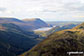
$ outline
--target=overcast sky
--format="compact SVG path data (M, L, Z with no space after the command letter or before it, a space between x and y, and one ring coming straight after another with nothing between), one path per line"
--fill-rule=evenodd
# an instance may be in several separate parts
M40 18L46 21L62 21L60 20L65 21L84 21L84 0L0 0L0 17L13 17L21 19L28 18Z

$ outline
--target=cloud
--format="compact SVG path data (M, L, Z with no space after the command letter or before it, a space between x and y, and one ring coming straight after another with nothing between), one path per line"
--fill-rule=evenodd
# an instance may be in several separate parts
M0 13L1 15L0 16L12 16L20 18L29 18L36 17L45 18L42 20L75 20L73 19L74 17L73 16L80 16L84 16L84 0L0 0ZM79 19L82 20L84 20L79 18L79 17L78 18L76 17L78 21Z
M8 9L0 7L0 11L6 11Z
M0 13L3 14L12 14L13 12L12 11L7 9L7 8L0 7Z

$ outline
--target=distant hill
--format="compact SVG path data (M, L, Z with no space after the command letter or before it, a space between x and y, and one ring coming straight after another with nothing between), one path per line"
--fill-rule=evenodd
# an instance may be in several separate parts
M36 46L29 51L22 54L21 56L83 56L84 54L84 53L80 55L70 55L66 53L69 52L76 52L76 51L80 52L84 52L84 23L82 24L81 24L71 29L64 30L56 32L48 36L49 37Z
M54 27L54 25L57 26L63 26L69 24L76 24L77 25L83 23L83 21L50 21L46 23L53 25Z
M38 39L42 38L32 32L22 30L20 27L12 23L0 23L0 56L15 56L20 54L30 49L38 43L41 41L39 40Z
M31 18L31 20L29 19L20 20L16 18L11 18L1 17L0 19L0 23L12 23L17 25L20 26L23 30L30 31L40 28L45 27L50 27L52 25L49 25L40 19L37 18L32 20Z
M66 29L70 29L78 25L72 24L67 24L69 25L65 25L61 27L59 26L54 27L48 31L35 31L35 33L41 35L41 36L45 36L45 37L55 32L60 31Z

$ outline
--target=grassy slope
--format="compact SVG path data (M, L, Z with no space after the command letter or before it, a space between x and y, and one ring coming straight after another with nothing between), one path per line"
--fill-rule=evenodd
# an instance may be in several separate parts
M72 29L69 29L56 32L49 36L48 37L47 39L46 39L42 42L30 50L31 51L26 52L20 56L69 56L67 53L67 52L72 51L84 51L84 23ZM72 55L75 56L77 55ZM81 56L80 54L79 56Z

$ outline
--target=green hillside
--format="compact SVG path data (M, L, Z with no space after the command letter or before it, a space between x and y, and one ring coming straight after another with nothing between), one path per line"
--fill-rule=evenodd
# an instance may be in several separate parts
M48 36L49 37L36 46L29 51L22 54L21 56L78 56L76 55L69 55L66 53L72 51L76 52L77 51L84 52L84 23L82 24L77 26L72 29L69 29L56 32ZM84 56L82 55L77 55L80 56Z

